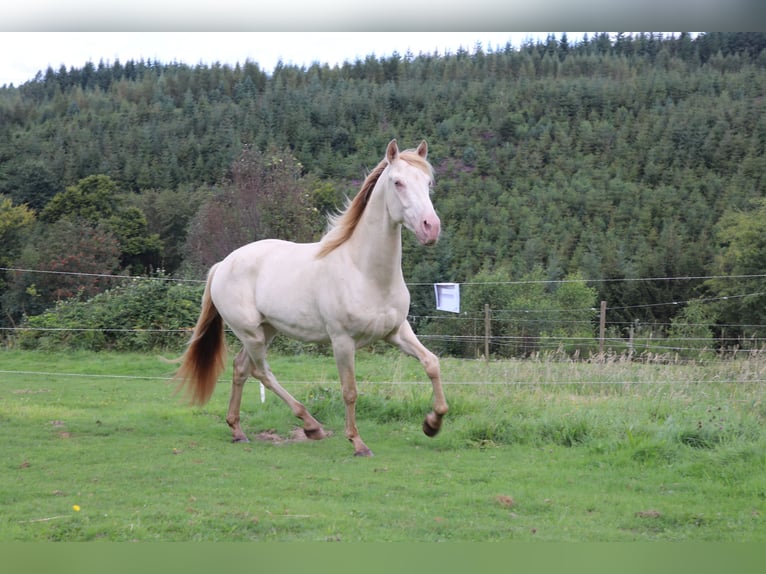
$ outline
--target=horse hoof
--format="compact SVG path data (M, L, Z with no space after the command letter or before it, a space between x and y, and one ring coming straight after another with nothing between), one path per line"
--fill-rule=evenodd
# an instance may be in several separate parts
M239 437L234 437L232 440L233 443L248 443L250 442L248 438L246 436L243 436Z
M365 449L360 451L356 451L354 454L355 457L372 457L373 455L372 451L368 448Z
M429 422L429 417L426 417L423 423L423 431L425 435L432 438L438 434L440 430L440 426L441 421L439 421L439 425L435 426Z
M316 429L302 429L306 437L311 440L321 440L331 435L321 427Z

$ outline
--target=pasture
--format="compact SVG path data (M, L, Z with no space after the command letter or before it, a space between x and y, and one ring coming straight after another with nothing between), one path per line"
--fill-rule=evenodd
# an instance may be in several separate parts
M256 380L245 385L241 423L252 442L234 445L225 417L230 388L231 362L205 407L187 406L168 379L174 368L151 355L71 352L52 353L0 350L1 541L534 541L766 541L766 407L764 400L766 357L757 353L744 360L686 364L638 363L615 358L599 363L541 360L491 362L441 359L449 411L440 435L431 439L421 432L422 417L431 409L431 388L418 362L399 354L361 352L356 359L359 388L357 423L375 457L359 459L343 435L344 408L333 358L319 355L272 356L270 362L275 375L334 435L320 441L295 440L292 433L301 422L272 394L261 404Z

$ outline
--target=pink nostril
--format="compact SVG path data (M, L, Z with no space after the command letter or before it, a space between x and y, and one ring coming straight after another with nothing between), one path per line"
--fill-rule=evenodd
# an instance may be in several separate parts
M422 222L422 227L424 235L424 239L426 243L434 243L438 239L440 232L440 222L437 216L430 219L424 219Z

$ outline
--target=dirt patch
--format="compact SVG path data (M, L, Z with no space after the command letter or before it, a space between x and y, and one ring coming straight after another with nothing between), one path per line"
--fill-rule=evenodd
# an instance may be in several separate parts
M660 511L653 509L648 510L635 512L635 516L642 518L652 518L654 519L659 518L663 515Z
M275 444L283 444L297 442L302 442L311 440L306 435L302 427L295 427L288 436L283 436L277 433L275 429L271 429L257 433L254 437L254 440L264 442L269 442ZM333 434L329 431L325 431L327 436Z

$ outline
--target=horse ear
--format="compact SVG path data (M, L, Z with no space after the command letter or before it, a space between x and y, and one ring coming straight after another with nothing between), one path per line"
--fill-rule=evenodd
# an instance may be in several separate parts
M426 140L422 140L422 141L417 148L416 152L417 150L418 155L424 159L426 159L428 151L428 146Z
M399 150L397 144L396 139L392 139L389 143L387 147L386 154L386 158L390 164L392 162L397 158L399 154Z

